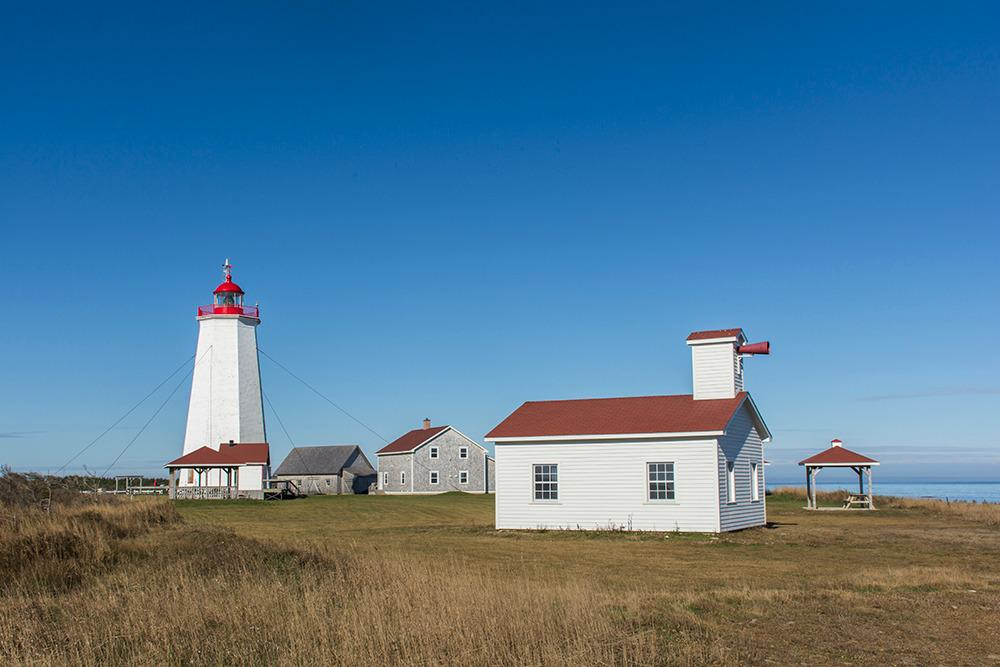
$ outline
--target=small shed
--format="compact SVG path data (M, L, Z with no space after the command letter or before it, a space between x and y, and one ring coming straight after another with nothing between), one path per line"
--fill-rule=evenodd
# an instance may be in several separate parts
M293 482L301 494L314 495L365 494L368 488L376 479L376 471L357 444L322 446L294 447L274 473L273 479Z
M816 492L816 477L824 467L848 467L858 475L858 493L849 492L842 509L858 509L873 510L872 467L880 465L878 461L843 447L840 439L833 439L829 448L798 463L805 467L807 487L807 509L817 509ZM867 490L865 482L867 477Z

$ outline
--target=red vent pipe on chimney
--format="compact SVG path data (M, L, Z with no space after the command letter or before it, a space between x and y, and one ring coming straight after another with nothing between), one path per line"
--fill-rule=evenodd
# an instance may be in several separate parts
M770 346L769 341L758 342L760 343L745 344L737 347L738 354L749 355L754 355L759 354L768 355L770 352Z

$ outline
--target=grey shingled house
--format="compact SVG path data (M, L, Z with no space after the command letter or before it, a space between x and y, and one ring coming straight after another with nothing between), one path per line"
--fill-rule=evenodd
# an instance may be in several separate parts
M358 445L333 445L327 446L294 447L271 476L275 479L291 481L297 485L299 492L308 495L353 494L364 494L376 479L376 471Z
M484 447L450 425L431 427L430 421L425 419L421 428L410 431L376 452L379 467L378 490L383 493L394 494L442 493L452 491L475 493L494 493L495 462Z

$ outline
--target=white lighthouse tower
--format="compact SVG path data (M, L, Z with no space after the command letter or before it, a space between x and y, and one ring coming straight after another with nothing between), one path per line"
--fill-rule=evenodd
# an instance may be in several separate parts
M199 332L183 451L185 455L206 446L219 451L221 443L266 443L256 332L260 320L257 306L244 306L244 292L232 279L230 264L228 258L224 266L225 279L214 291L214 302L210 305L198 307ZM201 477L200 484L217 485L222 483L220 470L210 470L207 479ZM189 471L184 471L178 480L181 485L195 484L197 478Z

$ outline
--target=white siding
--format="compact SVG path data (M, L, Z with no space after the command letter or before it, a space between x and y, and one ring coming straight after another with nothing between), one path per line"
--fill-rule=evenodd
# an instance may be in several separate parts
M239 467L238 478L238 489L242 491L247 490L259 490L263 489L264 466L255 465L245 465Z
M496 443L496 528L503 529L579 528L592 530L622 527L637 530L715 532L719 530L719 518L716 440L689 441ZM674 462L676 498L673 502L652 502L647 500L646 464L652 462ZM533 496L533 464L558 464L559 498L557 502L535 502Z
M721 531L728 531L766 524L764 485L763 449L760 436L753 424L748 403L744 403L743 407L736 412L726 429L726 435L718 440L718 465L720 520ZM736 482L736 503L727 503L727 461L734 461ZM752 500L751 463L756 463L760 493L758 502Z
M705 399L730 398L734 397L737 391L735 372L737 362L734 343L727 343L692 345L693 395L696 400ZM740 390L743 388L740 381Z
M187 454L203 446L219 449L220 444L231 440L238 443L266 442L256 338L257 320L230 315L215 315L199 318L199 335L196 350L196 361L193 372L183 453ZM203 476L203 483L213 485L221 484L223 477L217 469ZM180 474L180 485L187 485L187 474Z

